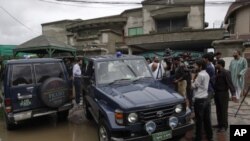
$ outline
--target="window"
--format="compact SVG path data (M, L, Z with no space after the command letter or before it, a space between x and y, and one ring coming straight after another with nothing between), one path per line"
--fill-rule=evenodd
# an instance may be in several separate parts
M156 22L157 27L157 31L160 33L161 32L175 32L182 31L183 27L185 27L187 24L187 18L186 16L184 17L179 17L170 19L166 19L158 20Z
M31 84L33 83L32 72L31 65L13 65L12 70L12 86L26 85Z
M129 36L142 35L143 33L143 28L141 27L137 27L135 28L129 28L128 30L128 34Z
M65 79L64 73L62 68L61 63L46 63L42 64L35 64L35 68L36 80L37 83L42 83L47 79L53 77L58 77L64 79Z
M235 32L235 24L236 18L235 20L235 15L232 15L229 20L229 32L230 34L234 34Z

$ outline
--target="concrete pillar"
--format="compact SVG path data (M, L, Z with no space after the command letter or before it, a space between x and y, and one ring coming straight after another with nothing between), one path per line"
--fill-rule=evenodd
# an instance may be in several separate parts
M133 51L131 47L128 47L128 54L131 55L133 54Z

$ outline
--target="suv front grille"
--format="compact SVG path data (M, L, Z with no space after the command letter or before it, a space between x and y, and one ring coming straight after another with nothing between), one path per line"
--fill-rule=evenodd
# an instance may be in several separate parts
M170 116L174 113L175 105L168 105L168 106L157 108L144 110L139 112L139 117L141 121L147 121L160 119L164 119Z

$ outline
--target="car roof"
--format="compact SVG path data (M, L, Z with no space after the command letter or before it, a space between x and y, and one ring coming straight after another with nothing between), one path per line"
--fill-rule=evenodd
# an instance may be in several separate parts
M61 59L47 58L33 58L31 59L18 59L8 60L6 64L22 64L33 63L48 62L58 62L63 60Z
M115 55L100 55L96 56L86 57L87 58L94 61L104 61L117 60L132 59L144 59L144 57L142 56L128 55L123 55L119 57L118 57Z

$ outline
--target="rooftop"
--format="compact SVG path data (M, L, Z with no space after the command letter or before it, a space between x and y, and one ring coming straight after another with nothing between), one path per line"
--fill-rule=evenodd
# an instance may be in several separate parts
M231 17L231 15L235 13L237 10L242 9L242 8L250 5L250 1L248 0L236 0L236 2L232 3L229 8L226 15L224 20L226 25L228 22L229 17Z

